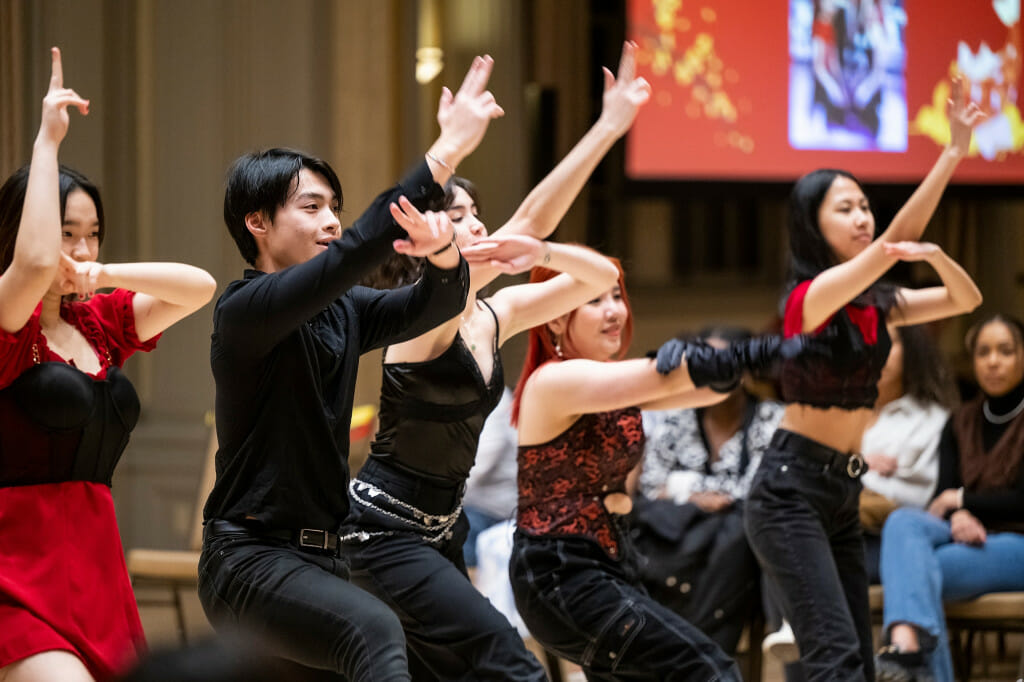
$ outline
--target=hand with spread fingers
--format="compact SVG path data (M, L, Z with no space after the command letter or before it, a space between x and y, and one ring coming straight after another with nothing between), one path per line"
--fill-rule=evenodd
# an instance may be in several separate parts
M969 100L962 77L955 77L952 81L951 95L947 102L947 115L950 122L950 149L957 151L962 156L966 156L969 150L971 137L974 128L987 117L977 103Z
M631 126L641 106L650 100L651 86L643 77L636 77L636 43L627 40L623 46L617 75L613 75L607 67L602 67L604 78L604 88L601 114L599 120L612 128L617 136L623 135Z
M446 213L430 211L420 212L406 197L401 196L398 204L390 204L391 213L397 224L407 231L407 239L394 240L393 247L396 252L413 257L428 257L435 265L446 269L454 267L459 263L459 252L454 243L454 234L452 224Z
M453 94L447 87L443 89L438 108L437 119L441 129L440 135L425 156L434 166L435 178L441 185L454 171L455 167L479 145L491 120L503 116L505 112L497 103L493 94L486 88L493 66L493 59L487 55L475 58L459 90Z

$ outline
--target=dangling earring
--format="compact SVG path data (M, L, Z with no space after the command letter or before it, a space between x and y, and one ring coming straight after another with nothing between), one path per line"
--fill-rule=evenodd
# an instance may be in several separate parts
M561 359L564 359L564 357L560 343L561 337L556 337L555 344L554 348L557 356Z

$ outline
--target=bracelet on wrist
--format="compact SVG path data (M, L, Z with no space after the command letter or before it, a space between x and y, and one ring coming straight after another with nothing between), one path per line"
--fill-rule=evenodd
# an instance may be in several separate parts
M438 164L448 171L453 175L455 175L455 168L439 157L428 151L425 154L426 157L431 160Z
M456 238L453 232L452 240L447 244L441 248L431 254L432 257L441 255L456 244Z

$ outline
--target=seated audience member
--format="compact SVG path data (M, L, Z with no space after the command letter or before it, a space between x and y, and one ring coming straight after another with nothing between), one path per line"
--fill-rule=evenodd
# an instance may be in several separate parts
M466 514L470 527L463 551L467 568L478 566L477 539L481 532L503 521L511 519L515 509L518 493L516 478L517 432L510 422L510 411L513 395L511 390L506 385L498 405L485 421L480 435L476 453L476 460L470 472L463 498L463 509Z
M939 472L937 493L926 511L903 507L893 512L884 524L882 535L881 575L885 591L883 647L876 658L877 680L954 680L942 601L969 599L991 592L1024 590L1024 448L1024 328L1018 320L1002 315L992 315L973 327L965 338L981 393L956 411L943 430L939 446Z
M743 628L758 593L759 570L743 530L741 505L764 451L781 418L783 405L772 401L760 401L740 384L722 402L706 407L644 412L644 425L648 435L639 480L639 497L634 512L634 539L642 555L643 582L651 596L701 629L729 654L734 653ZM752 337L748 331L730 327L714 327L697 335L710 345L721 348Z
M864 432L861 450L870 470L863 476L860 511L864 534L868 573L872 585L880 582L879 570L880 532L886 518L896 507L907 506L923 509L932 497L938 473L938 446L941 433L950 413L959 401L958 392L949 367L927 330L921 326L897 327L892 337L892 349L878 384L879 397L875 407L875 421Z

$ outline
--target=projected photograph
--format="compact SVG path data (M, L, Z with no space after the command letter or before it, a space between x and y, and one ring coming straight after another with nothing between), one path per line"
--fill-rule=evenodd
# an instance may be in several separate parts
M960 77L988 118L976 129L969 156L958 167L953 183L1024 184L1024 123L1020 115L1023 47L1019 0L796 0L740 3L734 0L627 0L627 36L638 43L638 73L652 84L652 101L641 110L627 138L626 174L635 180L791 181L815 167L848 168L865 182L918 183L950 137L946 105L953 77Z
M907 149L908 129L905 72L906 56L904 30L908 19L901 0L791 0L789 18L789 141L795 149L877 150L901 153Z

